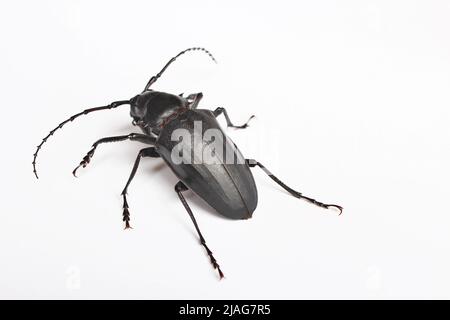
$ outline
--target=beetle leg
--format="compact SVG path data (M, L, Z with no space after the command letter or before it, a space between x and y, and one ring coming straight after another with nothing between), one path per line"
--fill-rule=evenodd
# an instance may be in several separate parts
M333 204L325 204L314 199L304 196L299 192L296 191L292 189L286 185L281 181L266 168L260 163L258 161L251 159L246 159L246 163L247 163L249 167L253 167L258 166L273 180L292 195L298 198L303 199L320 207L328 209L331 207L333 207L339 210L339 215L342 214L343 208L341 206Z
M104 143L117 142L126 140L137 141L148 144L154 144L156 138L143 134L136 133L132 133L127 135L108 137L104 138L98 140L93 144L91 149L82 160L78 166L74 169L72 173L76 178L76 171L81 167L85 168L92 158L98 145Z
M253 115L249 118L245 124L238 126L234 125L231 121L225 108L219 107L217 109L213 111L214 116L217 117L223 113L227 123L227 126L230 127L241 129L247 128L250 121L250 120L254 118L255 116Z
M191 109L195 109L197 108L199 103L203 96L204 95L200 92L201 93L191 94L186 98L188 101L190 110Z
M136 159L132 170L128 180L121 194L123 197L123 220L125 223L125 229L131 228L129 223L130 219L129 207L128 204L126 196L128 188L136 173L139 166L140 160L143 157L150 157L157 158L161 156L157 153L157 152L154 147L151 147L140 150Z
M209 249L196 221L196 220L189 206L182 193L183 191L187 191L188 189L186 185L182 182L180 181L176 184L175 188L175 192L176 191L182 203L189 215L194 225L200 239L200 243L205 249L215 270L216 269L217 269L220 277L221 280L224 276L223 272L221 270L219 265L213 255L211 250Z

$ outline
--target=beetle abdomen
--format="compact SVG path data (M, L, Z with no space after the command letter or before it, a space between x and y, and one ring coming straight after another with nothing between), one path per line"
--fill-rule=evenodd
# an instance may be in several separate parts
M221 214L232 219L246 219L251 217L257 205L257 191L253 176L240 151L222 130L211 111L205 110L190 110L178 116L176 121L169 122L161 131L156 145L158 152L180 179L184 183L212 207ZM208 129L215 129L216 136L213 144L206 138ZM185 130L182 141L177 139L177 129ZM213 146L223 146L223 153L212 151ZM183 150L183 160L180 164L179 150ZM194 137L196 132L198 135L201 131L201 137ZM187 150L191 150L189 156L185 154ZM202 158L203 155L208 155L208 159ZM190 138L185 135L188 134Z

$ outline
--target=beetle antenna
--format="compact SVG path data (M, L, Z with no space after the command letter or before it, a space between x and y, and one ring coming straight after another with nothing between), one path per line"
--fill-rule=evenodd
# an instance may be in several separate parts
M131 102L128 100L123 100L121 101L116 101L106 106L97 107L88 109L74 115L60 123L59 125L52 130L51 130L47 136L43 138L41 142L37 147L36 151L33 155L33 171L37 179L38 178L39 178L37 174L36 165L36 161L38 153L42 146L47 140L48 138L54 134L57 130L62 128L65 124L74 120L80 116L83 115L96 111L111 109L113 109L121 105L128 104Z
M213 56L209 51L204 48L200 47L192 47L182 51L170 60L169 61L156 76L153 76L148 82L143 91L144 92L148 90L151 85L157 81L159 77L163 74L170 64L174 62L178 57L189 51L193 51L198 50L202 51L209 55L212 60L216 63L217 63L216 59Z

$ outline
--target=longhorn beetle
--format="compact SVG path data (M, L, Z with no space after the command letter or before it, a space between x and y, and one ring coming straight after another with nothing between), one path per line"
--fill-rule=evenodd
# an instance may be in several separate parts
M173 62L180 56L189 51L199 50L205 52L215 63L216 61L210 52L203 48L196 47L184 50L167 62L160 72L150 79L141 93L128 100L114 101L108 105L87 109L70 117L62 122L47 135L38 146L33 156L33 171L37 179L36 160L39 151L47 139L66 124L81 116L96 111L114 109L123 105L131 105L130 114L133 119L132 124L140 128L143 133L131 133L127 135L107 137L97 140L73 172L74 177L80 167L86 167L100 144L128 140L140 142L151 146L140 149L128 180L121 194L123 198L123 219L126 229L130 228L130 214L127 199L127 190L137 171L142 157L162 158L180 180L175 186L175 191L193 222L201 244L205 249L214 268L218 271L221 280L224 276L212 252L208 247L191 210L183 195L184 191L191 189L219 213L230 219L250 219L257 205L257 189L250 168L258 166L274 181L292 195L324 208L336 208L342 213L342 207L334 204L325 204L303 195L287 186L259 162L252 159L245 159L237 147L225 134L216 119L219 115L223 114L228 127L245 129L253 115L245 124L238 126L233 124L224 108L220 107L213 111L205 109L197 109L203 93L190 94L186 97L149 89ZM205 135L212 130L216 134L210 139L195 139L200 124L200 134ZM199 161L199 155L208 154L211 162ZM222 146L226 151L226 161L220 157ZM180 129L189 135L176 135ZM192 160L192 153L195 161L178 161L188 159Z

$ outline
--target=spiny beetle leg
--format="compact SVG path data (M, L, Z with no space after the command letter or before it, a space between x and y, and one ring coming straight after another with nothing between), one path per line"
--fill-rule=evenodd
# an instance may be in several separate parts
M181 181L176 184L175 189L182 203L189 215L194 225L200 239L200 243L205 249L210 259L212 265L213 265L214 269L217 269L220 279L224 278L224 275L220 268L220 267L213 255L212 251L209 249L196 221L192 211L189 206L182 193L183 192L188 190L187 186L183 183Z
M292 189L285 184L274 175L266 168L260 163L258 161L251 159L246 159L247 164L251 167L259 166L267 175L279 185L287 191L292 195L298 198L303 199L313 204L326 209L335 208L339 210L339 215L341 215L343 210L343 207L333 204L325 204L314 199L304 196L299 192Z
M148 144L154 144L155 138L144 134L136 133L131 133L131 134L119 136L115 136L102 138L96 141L92 146L92 148L82 160L78 166L74 169L72 173L76 177L77 170L81 167L85 168L92 158L98 145L105 143L118 142L128 140L133 141L137 141Z
M161 156L159 155L154 147L148 147L150 148L141 149L139 152L128 180L121 194L123 197L123 220L125 223L125 229L127 229L131 228L129 221L130 221L130 215L129 208L126 196L127 194L127 190L136 173L139 166L140 160L141 158L146 157L150 157L157 158Z

